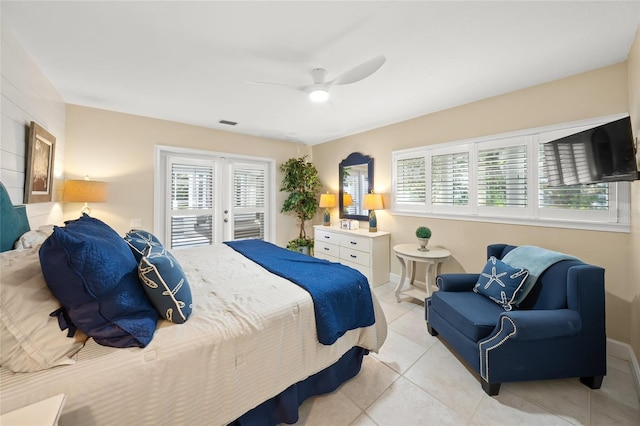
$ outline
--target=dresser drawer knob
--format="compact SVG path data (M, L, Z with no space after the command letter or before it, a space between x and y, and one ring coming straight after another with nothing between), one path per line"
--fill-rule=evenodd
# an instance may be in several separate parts
M355 245L357 245L357 242L351 241L350 244Z
M326 247L324 247L324 250L329 251L330 249Z
M324 236L325 239L329 239L331 237L327 235Z
M356 257L357 259L357 256L352 254L351 253L350 257L355 259Z

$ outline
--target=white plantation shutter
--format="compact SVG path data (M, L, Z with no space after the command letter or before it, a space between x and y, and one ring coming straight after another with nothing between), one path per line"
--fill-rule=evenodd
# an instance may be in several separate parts
M527 207L527 145L515 145L486 148L478 150L477 159L477 201L479 207Z
M546 170L548 181L554 185L576 185L582 182L590 182L593 180L590 170L586 144L574 143L560 143L556 144L544 144L544 149L548 151L554 159L548 162Z
M170 203L168 215L169 219L169 232L170 248L190 246L210 245L213 240L214 175L214 164L210 162L187 162L172 158L169 161L170 171L169 175Z
M539 144L538 156L539 168L539 205L541 209L564 209L575 210L583 212L592 211L609 211L609 183L601 183L585 185L577 185L554 187L548 186L548 178L547 173L554 173L554 169L548 170L545 166L544 144ZM580 171L575 170L565 170L563 167L563 175L567 176L572 173L580 173Z
M421 204L425 203L427 195L426 186L426 160L424 156L410 158L398 159L396 163L396 203L400 205L407 204Z
M263 240L265 235L266 179L267 171L265 165L238 164L232 164L233 198L232 204L233 212L233 239L259 239Z
M350 194L352 198L351 200L352 204L345 207L346 213L349 214L356 215L361 214L361 202L363 199L363 194L360 193L360 188L368 188L367 176L364 176L363 182L361 182L363 174L357 171L351 170L349 175L343 179L345 189L348 189L348 194Z
M433 206L467 206L469 202L469 152L455 152L451 153L433 155L431 159L431 201Z

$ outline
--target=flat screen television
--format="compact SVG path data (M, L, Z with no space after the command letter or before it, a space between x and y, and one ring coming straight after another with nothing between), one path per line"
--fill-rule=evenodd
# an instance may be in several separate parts
M639 179L638 168L630 118L626 117L571 135L544 144L544 151L547 177L549 186L556 186L586 184L605 182L630 181Z

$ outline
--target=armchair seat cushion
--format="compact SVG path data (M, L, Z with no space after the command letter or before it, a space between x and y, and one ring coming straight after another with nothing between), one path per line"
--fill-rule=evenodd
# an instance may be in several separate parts
M505 312L503 308L489 299L479 294L470 291L468 292L434 292L431 299L431 309L449 322L457 330L471 340L476 342L490 335L498 323L500 314Z

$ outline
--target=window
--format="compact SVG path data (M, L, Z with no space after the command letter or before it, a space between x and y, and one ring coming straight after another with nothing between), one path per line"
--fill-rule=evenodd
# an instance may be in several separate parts
M543 144L540 144L539 155L539 167L540 171L539 180L539 208L558 209L583 210L608 211L609 207L609 184L605 183L600 183L588 185L576 185L556 187L552 187L548 186L548 179L546 175L545 159L544 155Z
M426 205L427 200L426 175L426 159L424 155L414 155L410 154L406 156L399 154L396 158L392 165L394 170L393 174L395 178L395 204L397 208L406 211L419 211L421 207Z
M266 177L267 171L263 164L234 164L232 166L233 184L233 202L232 207L234 212L233 237L234 240L243 239L259 239L264 240L265 228L265 215Z
M253 239L270 240L274 232L273 226L275 195L273 178L275 171L274 160L230 156L226 154L167 147L156 147L156 166L154 231L162 241L170 242L170 248L190 247L213 244L228 240Z
M477 171L477 183L478 205L484 207L508 207L523 208L527 206L527 158L526 145L515 145L492 148L486 148L478 150Z
M392 152L392 210L394 214L428 216L564 227L629 232L629 182L605 183L555 187L549 186L547 173L555 173L545 167L544 143L620 118L611 116L595 120L537 129Z
M431 200L433 206L467 206L469 203L469 152L454 152L440 154L434 153L431 158Z
M212 231L214 188L214 164L185 159L169 157L169 164L171 172L168 178L170 185L170 190L168 214L168 223L171 248L211 245L213 239Z

